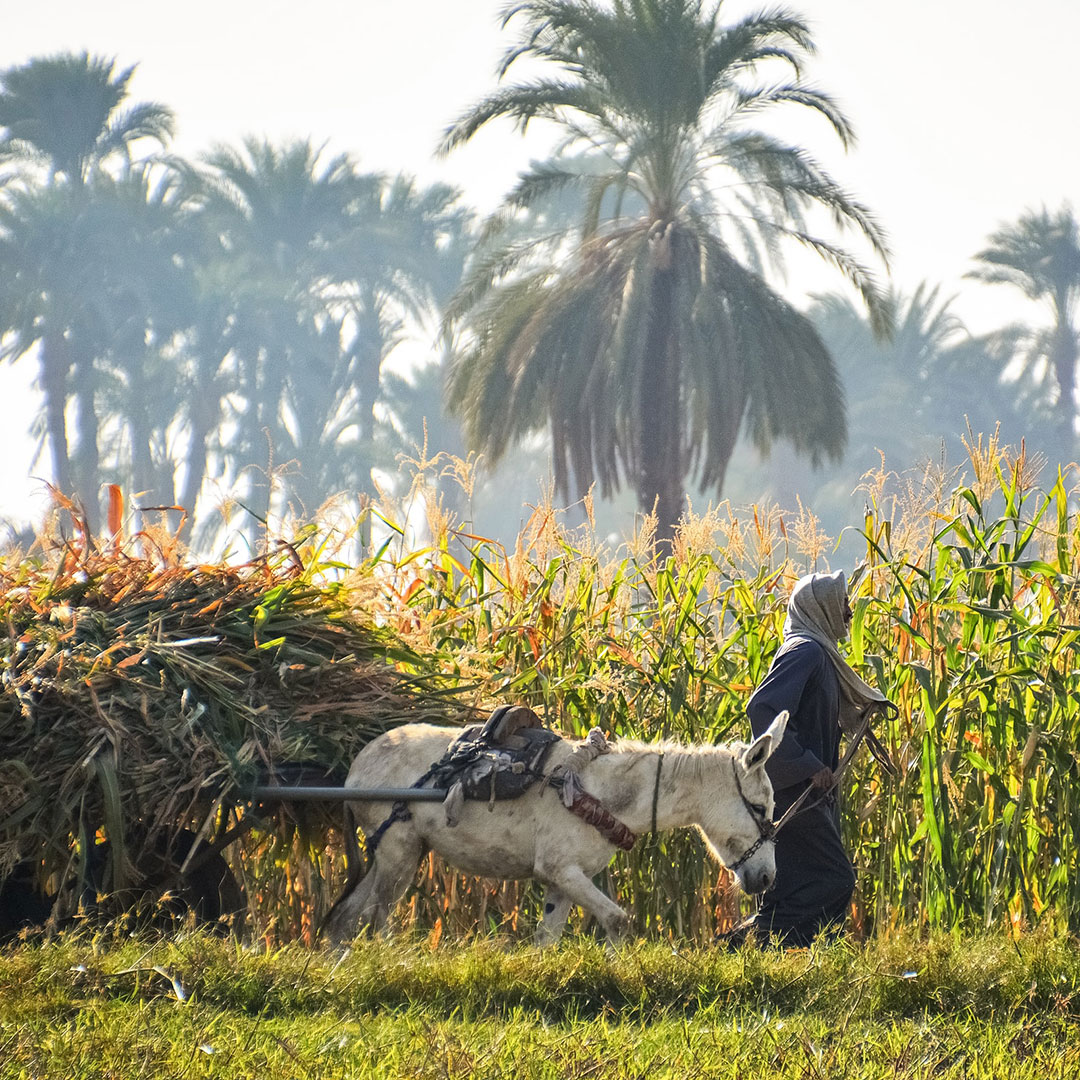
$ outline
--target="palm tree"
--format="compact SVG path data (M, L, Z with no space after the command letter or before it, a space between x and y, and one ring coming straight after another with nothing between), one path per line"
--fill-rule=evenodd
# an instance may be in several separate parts
M744 425L760 448L782 437L816 461L840 456L845 442L844 397L832 359L811 322L765 282L764 266L778 264L788 239L804 245L840 270L862 296L880 333L888 330L888 310L870 273L845 249L811 231L806 217L823 211L840 231L851 229L884 258L884 239L872 217L809 154L751 126L760 114L795 105L821 117L846 147L854 140L849 123L831 99L802 80L814 44L803 21L777 9L723 26L720 0L526 0L510 9L505 21L521 20L519 38L502 63L501 76L523 60L534 61L527 80L504 86L482 100L448 129L440 149L450 152L495 118L508 118L523 131L535 120L547 121L565 137L555 155L524 172L488 233L553 193L574 189L584 197L576 235L554 222L530 238L481 248L448 315L464 337L449 384L452 407L462 415L472 445L496 459L526 433L549 426L557 487L569 495L571 476L582 493L596 481L606 498L626 482L635 488L641 511L657 511L660 541L670 537L684 507L686 478L720 492L738 434ZM771 70L790 77L776 81L764 78Z
M143 163L124 168L116 178L99 173L93 181L92 213L97 243L88 253L99 284L94 298L106 335L97 355L104 444L112 449L102 467L129 492L140 492L143 505L175 505L178 472L190 470L197 457L186 421L194 400L202 401L215 387L190 379L192 337L199 310L195 268L197 225L188 207L181 173L174 168Z
M96 526L100 487L105 480L121 481L128 491L145 491L151 502L172 504L175 455L166 451L167 433L181 407L176 394L177 346L194 317L190 264L183 261L176 176L169 170L136 164L115 177L98 172L80 192L65 184L39 188L11 188L0 201L0 323L6 330L0 358L15 360L37 351L45 433L49 443L54 481L62 491L77 493L91 525ZM69 430L68 401L76 401L73 430Z
M145 138L163 145L173 131L173 114L163 106L146 102L123 108L134 67L117 72L115 62L83 53L36 58L0 72L0 165L14 166L16 181L9 177L4 192L6 274L40 278L38 293L21 288L8 292L3 329L14 333L4 353L16 359L40 342L40 369L54 481L63 491L79 493L91 525L96 525L99 477L97 378L93 341L86 336L95 318L83 287L98 284L87 261L86 230L92 229L87 210L95 173L115 156L130 166L132 145ZM79 436L74 463L70 460L66 419L68 397L74 398ZM36 304L42 317L35 321L32 312ZM44 232L36 240L32 229L40 227Z
M895 329L889 341L878 342L863 314L847 296L835 293L817 298L808 313L836 361L848 394L849 444L844 457L852 466L843 483L849 491L855 478L878 463L879 449L895 468L909 467L939 452L942 429L936 420L943 399L933 391L934 373L944 352L967 335L962 323L951 310L951 300L940 301L939 290L922 283L910 297L890 289L888 298L895 314ZM889 423L889 413L903 416L903 423ZM961 416L959 426L948 431L957 434L964 429ZM956 401L946 395L944 404L951 407Z
M70 250L70 241L77 236L68 192L61 190L26 190L9 187L0 203L0 325L3 329L0 359L15 361L37 349L39 385L43 395L45 435L49 447L53 482L62 492L74 492L66 416L71 365L70 315L88 282L82 277L87 265Z
M0 72L0 163L45 167L50 183L59 175L69 183L84 184L93 168L117 154L130 163L131 145L144 137L164 146L173 133L173 113L164 106L147 102L124 108L135 66L117 72L115 61L83 54L66 53L33 59Z
M328 313L323 292L333 284L326 263L326 251L355 230L351 211L371 180L359 177L346 154L324 160L321 149L304 140L278 147L265 140L247 139L239 150L222 146L209 155L201 179L205 219L216 243L208 275L224 290L217 351L232 382L229 446L218 446L221 462L235 478L244 470L267 461L271 453L278 462L296 460L302 473L310 478L316 467L310 457L326 434L333 407L341 392L340 350L334 340L340 331L340 315ZM269 511L270 482L259 484L260 513ZM320 407L301 397L318 396ZM200 348L213 348L209 336Z
M1080 347L1075 319L1080 292L1080 229L1071 208L1066 205L1056 212L1027 210L1013 223L1003 225L989 237L989 245L974 257L981 263L968 276L985 282L1009 284L1021 290L1027 298L1048 304L1052 320L1049 328L1008 327L998 333L1000 338L1009 340L1021 359L1025 369L1047 366L1057 387L1054 402L1057 424L1068 453L1075 444L1076 368Z
M847 296L836 292L816 297L808 312L835 361L848 397L849 439L840 468L821 475L784 448L765 461L741 440L729 470L729 495L734 503L773 502L788 511L796 511L797 500L819 520L826 535L839 536L852 521L860 519L866 496L857 482L882 467L905 477L922 472L929 463L964 464L972 437L997 434L1003 443L1018 446L1024 437L1028 451L1052 457L1054 448L1046 442L1046 424L1037 422L1026 381L1002 379L1007 362L987 340L973 336L953 309L953 298L942 299L940 287L923 282L910 294L890 288L887 297L895 312L895 329L889 341L877 340L864 311Z
M346 154L327 159L309 140L279 146L249 138L240 149L220 148L209 157L202 181L207 220L218 244L211 279L225 286L219 350L233 376L229 445L216 449L233 477L268 459L295 465L286 478L286 498L310 511L335 492L371 489L370 469L376 461L375 422L382 364L404 335L406 319L420 319L457 283L461 258L455 238L467 219L455 206L456 192L441 186L419 191L410 180L362 173ZM270 485L259 482L259 512L269 510Z
M430 329L432 341L437 335L437 327L428 325L433 312L436 317L461 282L465 253L465 238L471 223L471 213L459 206L457 190L440 184L420 190L411 178L399 175L381 186L363 210L366 219L363 270L359 276L360 304L355 307L368 346L358 358L357 384L360 390L365 429L362 434L374 434L376 405L380 393L383 367L390 353L403 340L409 325Z
M974 343L965 324L953 310L954 296L942 300L939 287L922 281L910 295L891 288L887 296L895 314L895 330L888 341L876 341L871 326L849 297L834 293L816 299L808 313L835 358L851 400L849 459L859 471L872 466L880 448L897 468L914 465L939 452L942 438L957 439L965 430L965 415L978 430L992 430L997 422L1009 420L1005 393L994 393L1000 371ZM977 370L980 394L969 392ZM903 416L902 423L890 422L890 417Z

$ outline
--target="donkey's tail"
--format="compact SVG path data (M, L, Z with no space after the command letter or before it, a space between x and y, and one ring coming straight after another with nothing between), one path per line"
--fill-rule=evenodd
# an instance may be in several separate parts
M347 877L345 893L350 893L359 883L366 874L365 861L360 849L357 839L357 826L355 816L350 805L347 802L344 806L343 842Z

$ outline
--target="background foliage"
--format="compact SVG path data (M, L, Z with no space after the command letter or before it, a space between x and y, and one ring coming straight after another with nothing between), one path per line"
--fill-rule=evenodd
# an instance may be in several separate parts
M446 360L466 343L438 338L451 295L482 271L492 232L457 191L366 171L350 155L330 155L314 137L275 144L253 137L185 159L169 151L176 119L166 105L131 100L132 68L86 54L31 58L0 73L0 359L34 371L38 396L27 413L26 433L38 446L35 463L66 496L77 496L90 523L98 528L109 484L118 484L147 508L182 507L190 540L205 554L233 544L252 551L261 518L291 513L312 517L328 498L351 499L353 514L382 487L408 488L406 458L467 451L460 424L443 410ZM850 490L883 451L894 468L947 454L960 461L959 432L1002 429L1006 437L1066 462L1075 456L1073 396L1080 259L1075 214L1066 206L1020 212L1015 222L999 225L973 259L972 288L1027 297L1025 317L975 339L930 282L912 296L892 295L898 332L892 343L879 342L852 295L820 297L799 306L835 361L847 398L848 448L834 470L814 470L782 441L765 458L743 430L724 478L724 494L739 503L772 499L793 510L799 498L837 533L862 511ZM444 484L460 520L512 547L525 500L532 500L565 447L538 433L516 446L499 470L482 461L466 499ZM582 193L552 183L516 210L500 238L512 244L582 221ZM630 528L634 499L599 501L593 511L602 536ZM769 408L755 417L755 430L802 403L783 377L770 386ZM475 429L472 450L491 435L490 418ZM590 163L566 160L588 185ZM611 191L594 208L606 216L613 210ZM800 198L778 178L776 197ZM769 349L748 338L739 354ZM28 539L24 521L9 527Z

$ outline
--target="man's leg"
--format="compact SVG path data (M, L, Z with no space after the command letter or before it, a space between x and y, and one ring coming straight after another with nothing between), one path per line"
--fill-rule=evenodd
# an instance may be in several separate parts
M765 894L754 922L755 931L764 936L776 933L786 945L806 946L825 928L842 926L855 885L854 871L843 847L839 831L838 815L832 807L818 805L797 814L786 823L776 838L776 880L773 887Z

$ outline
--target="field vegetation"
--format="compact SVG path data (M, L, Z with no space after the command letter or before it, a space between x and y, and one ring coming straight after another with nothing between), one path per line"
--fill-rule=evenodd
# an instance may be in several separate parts
M1072 1077L1080 1066L1080 1044L1075 1033L1080 1004L1080 960L1071 942L1039 933L1014 945L1001 934L966 939L936 934L923 941L903 933L865 947L843 944L788 953L754 949L734 953L648 942L627 947L612 958L597 942L578 937L547 953L491 939L435 946L414 936L395 943L364 942L344 958L301 948L251 949L199 933L140 940L98 932L0 953L0 1077L219 1077L238 1078L317 1077L440 1078L453 1077L695 1077L860 1078L873 1077Z
M252 824L225 851L248 900L246 934L221 939L181 917L160 937L113 913L105 897L74 896L57 927L9 942L0 952L0 1077L490 1076L1065 1077L1076 1073L1077 955L1077 519L1071 478L1017 452L975 439L965 473L866 477L863 527L834 541L807 511L723 507L687 517L668 560L655 559L649 522L616 550L542 502L512 549L456 529L426 481L447 462L421 462L409 499L374 507L358 529L268 528L266 553L242 564L196 565L161 531L125 535L119 501L106 540L58 528L31 553L5 555L2 850L22 856L30 824L46 850L38 867L55 887L93 846L116 843L125 806L160 783L211 778L217 803L177 817L190 830ZM331 758L391 723L438 714L451 722L503 701L525 701L564 732L707 740L745 736L743 703L779 644L788 586L806 570L861 560L849 656L900 708L878 731L902 769L891 779L860 754L846 780L845 827L860 875L847 941L791 954L753 946L733 954L709 946L746 905L692 833L648 836L611 864L605 885L633 915L638 942L610 955L580 915L563 947L541 954L526 943L539 911L532 886L469 880L429 857L398 911L395 942L360 942L345 956L310 947L345 869L335 819L256 809L241 798L251 765L312 746ZM61 797L41 802L38 778L57 771ZM80 767L105 732L107 768ZM405 525L426 507L423 540ZM76 807L85 825L74 830L62 806ZM196 746L200 772L180 756Z
M55 851L113 837L140 804L123 800L172 774L155 763L191 773L183 755L197 746L202 772L230 795L206 810L186 803L191 830L232 827L252 811L241 799L250 764L314 746L334 766L373 731L414 716L457 716L507 701L527 702L553 727L578 735L597 725L610 735L712 741L746 736L743 705L780 641L788 586L802 573L841 558L810 513L724 506L685 520L670 560L655 559L649 524L614 552L587 527L568 531L551 505L538 505L513 550L456 529L429 498L426 540L406 542L405 519L425 504L425 481L440 464L422 462L410 499L370 512L376 538L360 563L341 557L360 542L355 531L329 537L312 527L293 530L290 542L239 569L192 567L145 533L105 548L76 537L42 555L6 563L5 614L12 626L5 684L4 838L9 853L34 823ZM865 565L855 589L850 660L899 705L899 716L879 731L901 769L892 779L861 754L847 778L845 829L860 872L852 922L859 936L901 928L1077 929L1077 862L1077 521L1067 477L990 441L973 441L967 473L867 477L865 522L843 542ZM297 937L310 941L344 872L335 821L307 822L285 812L246 833L227 853L251 901L252 929L271 944ZM633 913L636 931L645 937L704 943L740 915L741 900L693 833L646 837L612 863L605 886ZM400 914L404 925L435 933L526 933L537 915L531 887L463 879L429 858ZM57 771L60 787L81 824L74 829L34 778ZM27 732L51 708L48 761ZM223 578L231 587L200 606L197 593ZM203 713L179 689L194 678ZM65 708L78 709L79 723L60 724ZM107 738L109 754L85 756ZM75 648L60 648L79 626Z
M842 538L847 562L862 561L849 650L850 660L899 705L899 717L880 731L901 771L891 779L861 754L849 775L844 825L861 874L853 915L860 933L898 928L1075 928L1078 915L1076 761L1077 521L1069 476L989 440L971 439L966 471L935 469L902 478L880 471L866 477L864 526ZM440 670L484 689L494 700L525 700L564 730L582 734L595 723L618 735L711 740L745 737L744 701L764 673L781 636L788 590L798 575L842 558L807 510L791 516L772 506L736 510L727 505L684 521L672 561L654 561L648 526L615 555L598 544L587 529L567 533L550 507L540 506L512 552L457 534L435 519L430 547L394 562L386 619L411 641L420 640ZM607 884L634 913L639 933L703 941L735 914L737 900L692 835L649 837L613 864ZM474 923L463 904L466 883L450 887L432 867L410 910L427 925L450 919L459 930ZM508 893L476 899L490 921ZM501 909L516 927L517 908Z

